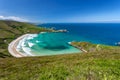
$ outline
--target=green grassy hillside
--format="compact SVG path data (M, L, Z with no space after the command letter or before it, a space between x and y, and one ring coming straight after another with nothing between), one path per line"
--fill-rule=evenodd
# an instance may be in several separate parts
M0 57L12 57L8 52L7 48L9 43L16 38L24 34L29 33L38 33L42 31L51 31L49 29L41 28L43 27L39 28L34 25L27 23L22 22L10 21L6 21L0 20Z
M72 42L72 45L76 47L81 48L87 51L87 53L78 53L66 55L46 56L37 57L17 58L11 57L7 50L8 44L17 37L26 33L38 33L42 31L51 31L51 30L43 28L39 28L31 24L18 22L12 21L0 21L0 80L120 80L120 47L110 46L97 44L93 44L86 42Z
M64 55L50 56L38 57L20 58L9 58L5 59L1 58L0 61L0 80L120 80L120 49L119 51L111 50L103 50L101 53L101 51L89 53L87 53L81 54L83 53Z

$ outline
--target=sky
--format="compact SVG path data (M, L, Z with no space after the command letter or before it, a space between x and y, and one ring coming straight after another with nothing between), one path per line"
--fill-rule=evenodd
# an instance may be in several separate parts
M67 23L71 22L75 23L92 22L120 22L120 0L0 0L0 19L5 20L5 19L9 19L18 21L29 22L50 23Z

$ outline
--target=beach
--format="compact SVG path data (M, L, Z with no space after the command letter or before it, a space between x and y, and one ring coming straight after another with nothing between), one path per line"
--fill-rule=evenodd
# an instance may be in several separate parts
M29 56L22 53L17 51L16 48L20 40L24 38L25 37L29 36L31 34L26 34L24 35L23 35L14 40L9 44L8 49L9 53L13 56L18 58L19 57L24 57Z
M66 33L45 33L47 34L42 33L41 34L37 34L39 35L35 38L34 39L32 38L36 36L36 34L26 34L19 37L11 42L8 47L8 50L11 55L15 57L20 57L35 56L42 56L53 55L66 54L77 53L81 52L81 50L72 46L69 44L67 44L67 40L69 40L69 39L65 37L68 36L64 34ZM33 52L31 48L32 48L33 46L34 50ZM27 40L29 40L25 42L24 39ZM32 39L32 43L31 41ZM54 45L53 43L54 41Z

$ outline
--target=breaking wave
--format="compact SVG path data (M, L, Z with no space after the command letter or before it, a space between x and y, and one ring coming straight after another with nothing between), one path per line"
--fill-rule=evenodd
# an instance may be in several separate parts
M29 56L39 56L50 55L65 54L72 53L76 53L81 52L79 49L75 48L72 46L68 44L69 40L68 36L64 33L49 33L43 32L39 34L31 34L25 37L21 40L19 42L17 46L17 51L21 52Z

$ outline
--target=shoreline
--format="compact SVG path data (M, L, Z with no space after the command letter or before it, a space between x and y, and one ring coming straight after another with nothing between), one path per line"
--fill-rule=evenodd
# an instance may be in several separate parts
M24 53L19 52L16 50L17 44L18 44L20 40L29 35L31 34L25 34L21 36L11 42L8 47L8 51L12 56L17 58L21 57L25 57L29 55L22 54Z
M19 45L20 40L24 39L23 38L28 36L32 34L25 34L17 38L10 43L9 42L8 51L13 57L19 58L22 57L26 57L31 56L26 54L25 54L19 51L17 51L17 48L16 50L18 43ZM79 48L72 45L71 44L71 42L68 42L68 44L80 50L83 52L87 52L85 51L84 51ZM42 32L40 33L44 33L46 32Z
M74 47L80 50L85 53L89 52L87 51L81 47L73 46L71 43L73 42L69 42L67 43Z

